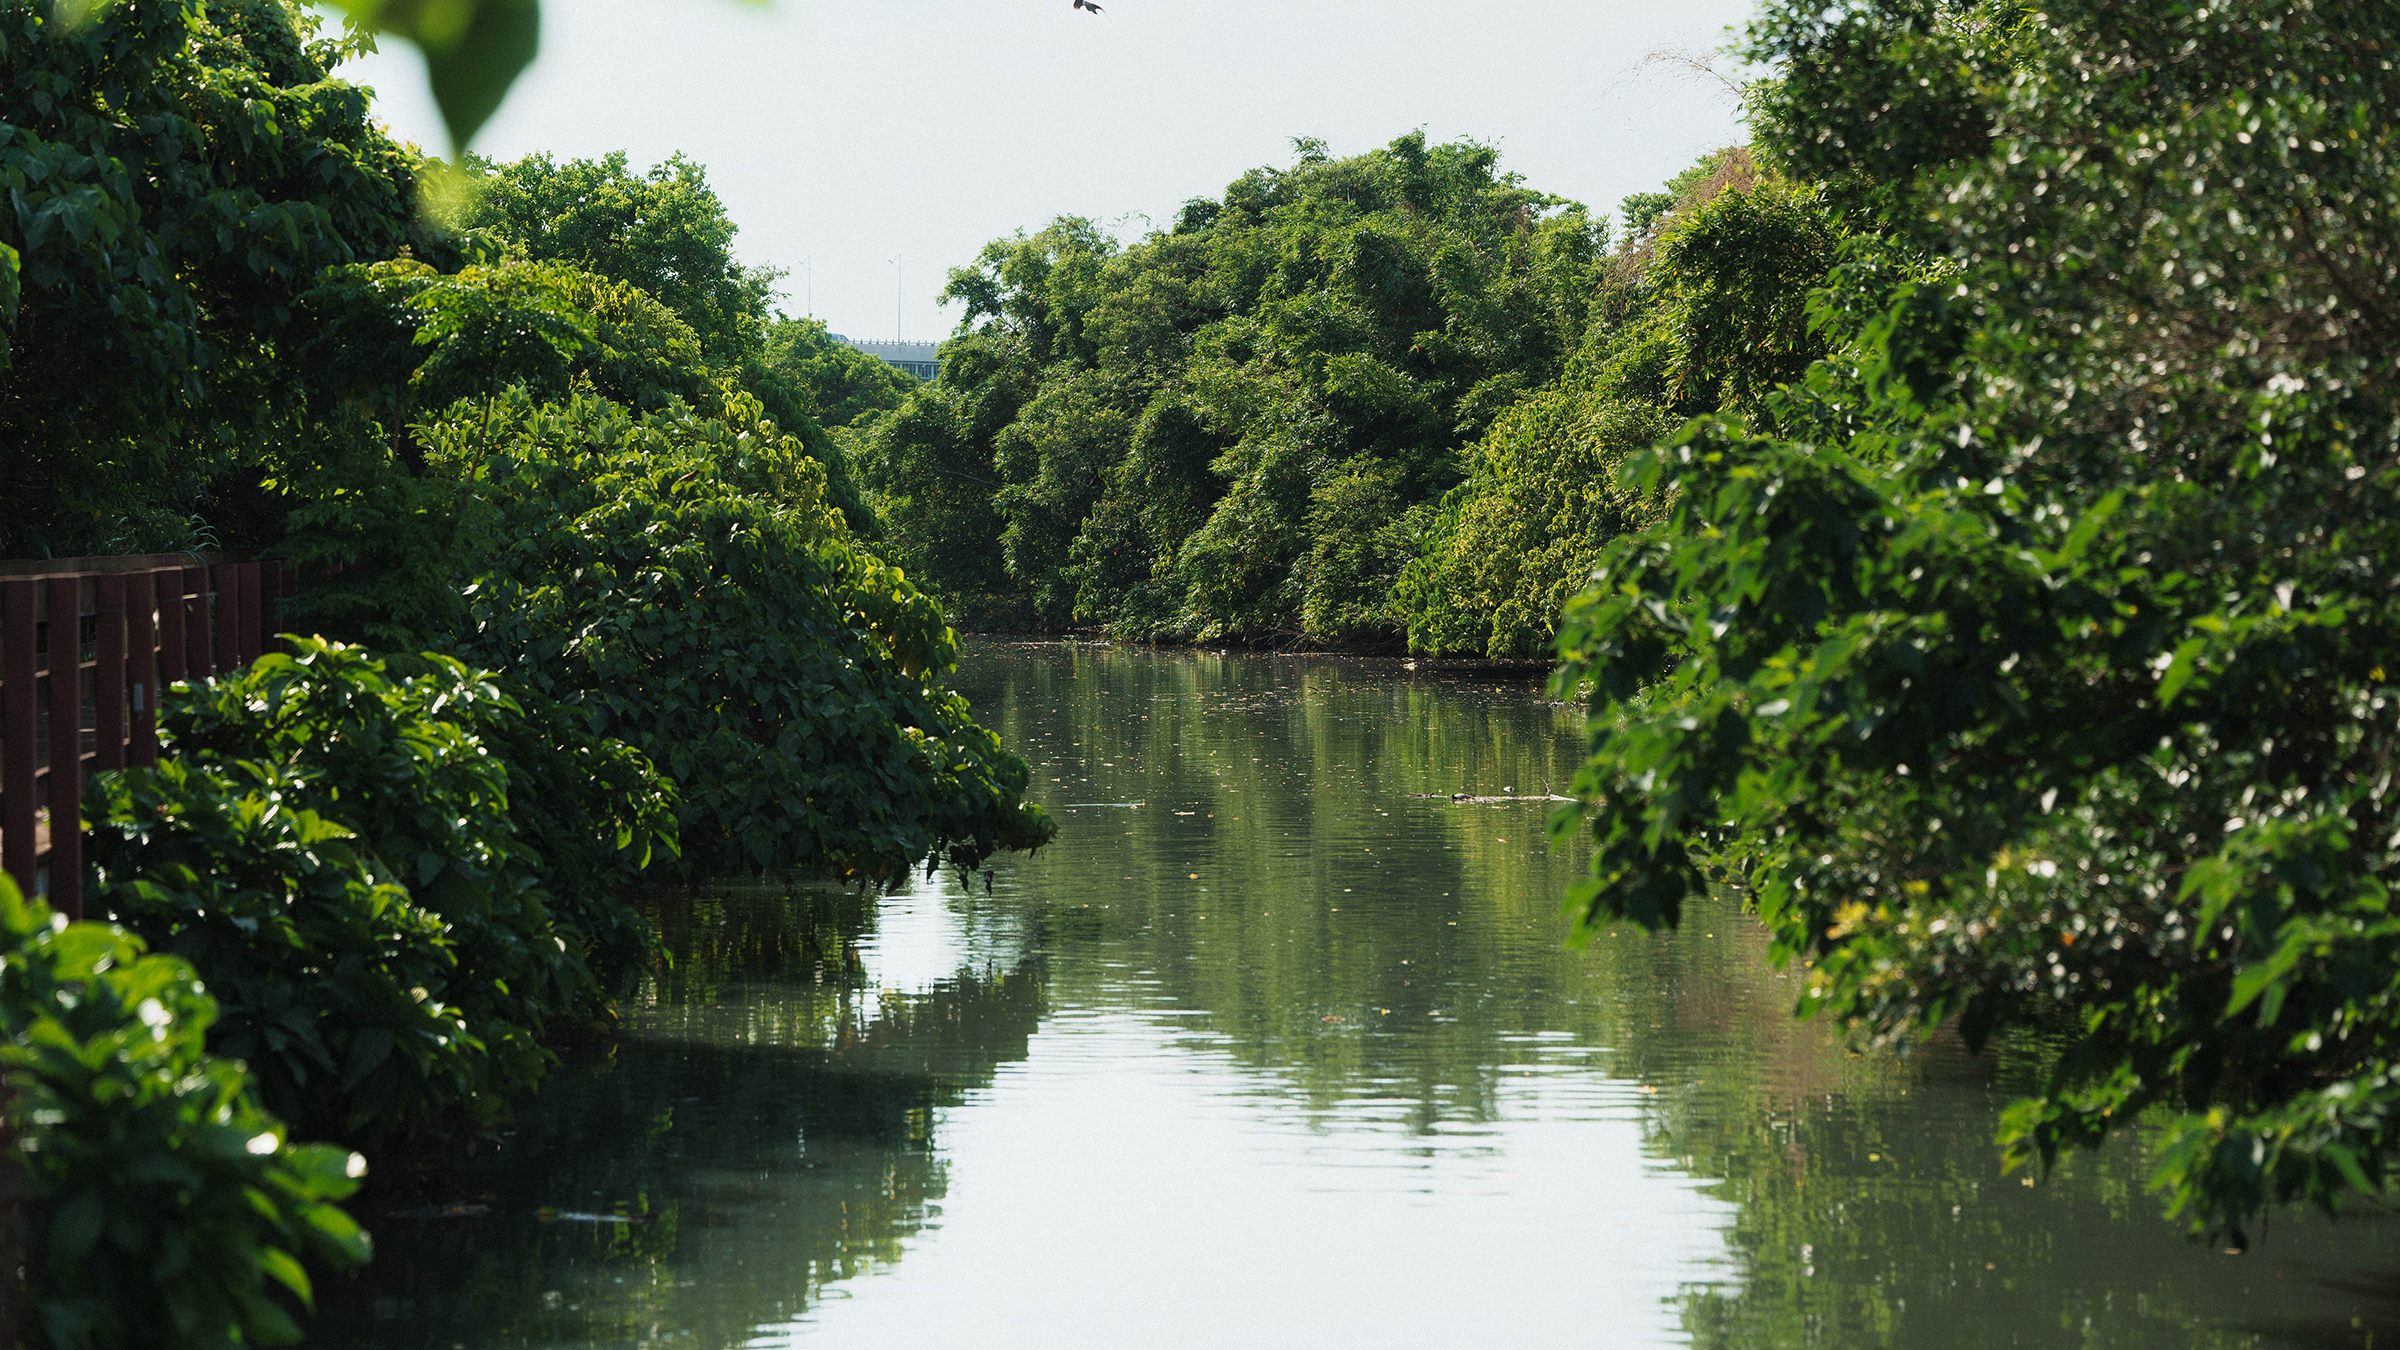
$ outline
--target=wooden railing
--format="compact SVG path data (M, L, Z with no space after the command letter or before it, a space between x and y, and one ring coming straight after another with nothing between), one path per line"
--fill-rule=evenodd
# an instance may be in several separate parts
M245 666L264 652L285 587L283 570L274 562L226 561L185 555L150 555L0 564L0 864L25 892L44 894L56 910L81 918L84 880L80 803L88 774L157 761L157 697L164 686Z

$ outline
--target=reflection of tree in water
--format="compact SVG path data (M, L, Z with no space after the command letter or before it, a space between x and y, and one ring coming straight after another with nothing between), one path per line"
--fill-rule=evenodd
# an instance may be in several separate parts
M1656 1091L1637 1100L1652 1151L1735 1207L1725 1279L1685 1298L1685 1328L1700 1346L2121 1346L2360 1345L2351 1317L2390 1320L2391 1302L2342 1289L2362 1271L2389 1275L2400 1240L2391 1223L2286 1223L2262 1252L2235 1261L2192 1250L2159 1216L2136 1149L2077 1161L2074 1174L2032 1190L1999 1174L1992 1133L2014 1069L1933 1047L1908 1059L1848 1053L1828 1027L1793 1019L1794 984L1768 964L1763 931L1730 902L1696 907L1678 935L1612 934L1567 951L1557 900L1579 871L1574 859L1526 845L1544 807L1464 808L1414 795L1553 788L1573 766L1573 728L1522 688L1485 688L1380 664L1079 649L984 649L970 663L979 709L1035 766L1036 792L1055 802L1145 802L1143 809L1065 812L1065 835L994 904L1030 912L1054 971L1052 997L1080 1004L1139 1001L1200 1011L1229 1053L1272 1072L1307 1111L1332 1115L1350 1101L1405 1099L1404 1127L1427 1136L1508 1113L1510 1074L1563 1047L1587 1049L1579 1063ZM1536 1111L1557 1110L1574 1079L1547 1078Z
M1100 947L1156 976L1149 998L1202 1012L1226 1051L1281 1075L1313 1112L1362 1096L1408 1100L1411 1128L1490 1120L1507 1069L1535 1057L1523 1034L1609 1016L1572 996L1591 983L1584 957L1565 950L1555 904L1576 863L1542 846L1548 803L1454 807L1451 793L1543 792L1573 770L1571 725L1517 679L1485 684L1410 674L1400 663L1184 654L1164 658L1117 648L977 649L965 673L980 714L1034 765L1035 794L1057 803L1142 801L1142 807L1061 810L1061 842L1015 869L1016 890L996 903L1027 907L1045 945ZM1054 963L1057 997L1080 1003L1122 1001L1111 960Z
M2029 1187L2022 1175L2000 1175L1993 1139L1996 1113L2030 1065L1970 1059L1954 1042L1936 1041L1908 1064L1861 1056L1839 1091L1791 1092L1774 1083L1734 1076L1663 1088L1649 1123L1652 1149L1698 1175L1721 1178L1710 1190L1738 1207L1729 1239L1738 1264L1724 1285L1694 1289L1685 1297L1684 1325L1698 1347L1787 1345L1947 1347L2058 1346L2183 1348L2382 1345L2400 1331L2400 1290L2389 1284L2400 1232L2390 1215L2356 1213L2333 1225L2311 1215L2288 1214L2263 1246L2238 1258L2194 1246L2161 1217L2136 1141L2072 1161L2068 1171Z
M313 1338L318 1345L440 1346L737 1345L804 1312L828 1284L892 1261L937 1211L948 1180L932 1131L934 1114L1025 1054L1043 998L1036 970L964 971L921 994L880 994L860 988L852 945L874 914L871 900L814 894L806 897L705 898L664 925L675 965L629 1012L627 1032L606 1060L564 1068L499 1149L428 1174L428 1193L371 1192L364 1212L378 1239L378 1259L357 1286L329 1291ZM481 1218L404 1217L427 1206L464 1200L490 1207ZM572 1214L621 1213L638 1221L622 1224L538 1217L543 1207Z

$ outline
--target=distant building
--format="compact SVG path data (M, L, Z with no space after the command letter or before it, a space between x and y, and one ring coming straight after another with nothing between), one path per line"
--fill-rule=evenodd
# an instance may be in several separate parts
M941 364L938 358L938 342L889 342L854 340L838 334L830 334L834 339L854 349L877 358L922 380L930 381L938 376Z

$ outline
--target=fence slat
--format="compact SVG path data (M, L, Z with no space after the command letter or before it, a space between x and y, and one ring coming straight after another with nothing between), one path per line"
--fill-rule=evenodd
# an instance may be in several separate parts
M50 718L48 792L51 826L47 873L50 904L72 920L82 918L80 799L83 778L80 740L83 685L81 665L81 579L73 576L49 579L45 639Z
M0 583L0 859L23 893L32 894L36 878L36 703L35 613L39 582L10 580Z
M101 772L125 767L127 695L127 578L120 574L105 574L94 578L94 610L97 626L94 676L94 769Z
M159 649L157 658L159 679L162 687L183 680L188 671L187 618L183 573L180 568L169 568L153 573L156 596Z
M218 564L210 569L210 584L215 593L215 658L217 673L229 673L246 664L242 655L244 622L239 578L240 566L235 564Z
M263 594L261 564L252 562L237 565L236 571L239 587L242 620L238 633L240 640L239 660L241 665L246 666L264 654L266 639L266 616L262 608Z
M186 649L187 654L184 678L192 680L204 679L213 675L217 667L213 639L213 612L206 569L199 567L182 568L182 584L184 593Z
M160 663L156 573L131 573L124 578L125 630L128 662L125 679L130 707L125 759L130 766L154 765L157 757L156 705L160 681Z

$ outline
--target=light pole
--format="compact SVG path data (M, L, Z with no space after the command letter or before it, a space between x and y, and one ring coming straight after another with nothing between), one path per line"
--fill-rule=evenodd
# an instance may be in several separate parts
M895 345L904 340L903 328L904 254L888 260L895 268Z
M813 319L813 273L812 260L804 258L798 263L804 279L804 316Z

